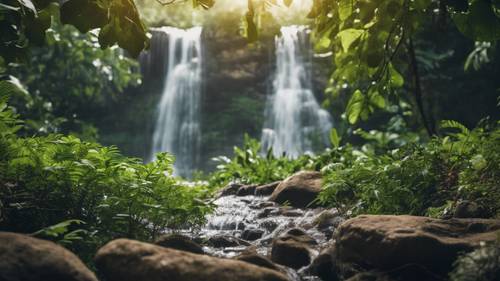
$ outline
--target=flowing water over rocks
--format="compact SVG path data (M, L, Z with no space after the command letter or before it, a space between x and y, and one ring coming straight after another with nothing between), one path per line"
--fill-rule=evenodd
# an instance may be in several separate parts
M245 196L230 195L217 198L213 203L217 206L215 213L209 216L207 223L196 236L195 240L204 246L204 251L209 255L226 258L236 258L250 255L254 258L256 253L261 256L259 260L266 257L273 261L279 269L287 274L290 280L321 280L305 273L306 266L316 257L321 250L321 245L325 245L331 237L335 226L341 223L342 219L336 215L335 211L322 208L302 209L279 205L269 200L269 196L259 196L249 195ZM292 248L303 247L302 251L292 251L290 258L294 260L298 260L306 254L304 266L282 265L287 262L279 259L280 254L277 250L287 254L287 244L290 239L294 241L289 244ZM325 222L324 217L336 218L329 223ZM284 241L285 245L280 247L276 245ZM332 215L326 217L327 213Z

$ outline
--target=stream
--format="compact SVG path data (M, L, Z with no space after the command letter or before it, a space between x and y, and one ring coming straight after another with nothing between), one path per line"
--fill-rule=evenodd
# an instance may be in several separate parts
M252 195L242 196L230 195L220 197L213 202L216 206L215 212L207 217L207 222L195 236L191 235L194 240L202 245L205 252L209 255L224 258L233 258L245 252L252 252L271 259L273 240L284 235L292 229L298 232L303 231L308 238L314 241L308 251L311 261L316 257L331 237L335 228L343 221L334 210L322 208L301 209L285 206L269 201L269 196L258 196ZM317 281L322 279L307 274L307 266L296 269L286 266L279 266L281 271L288 275L289 279L294 281L305 280Z

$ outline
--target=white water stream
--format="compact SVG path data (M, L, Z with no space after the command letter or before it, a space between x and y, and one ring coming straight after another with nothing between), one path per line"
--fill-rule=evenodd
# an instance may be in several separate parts
M300 26L286 26L281 28L281 36L276 38L276 72L273 87L273 93L268 102L265 115L265 122L261 140L263 149L267 150L272 146L275 157L286 153L287 157L295 158L305 153L310 153L319 148L324 148L328 143L328 135L332 127L331 118L328 112L320 107L314 95L312 88L310 63L311 45L306 27Z
M201 36L202 27L196 27L186 30L169 27L165 27L154 30L164 34L167 40L159 40L159 44L165 44L161 48L169 54L165 56L167 67L162 96L158 107L152 146L151 159L155 159L155 155L160 152L170 152L175 156L174 173L180 176L190 177L198 160L201 131L200 122L201 78L202 65Z

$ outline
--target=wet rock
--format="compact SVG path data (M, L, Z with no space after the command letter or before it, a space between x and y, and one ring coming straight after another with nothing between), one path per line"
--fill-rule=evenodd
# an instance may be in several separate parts
M204 254L203 248L198 244L188 237L183 235L177 234L169 234L171 235L166 235L159 238L155 243L157 245L168 248L199 254Z
M258 219L259 218L266 218L272 215L276 215L279 214L279 209L271 207L263 209L260 213L257 214Z
M465 200L460 202L459 202L454 211L453 216L455 218L483 218L487 217L486 211L485 211L483 207L474 202Z
M264 196L271 195L279 184L281 183L281 181L277 181L269 184L258 186L255 191L255 195L262 196Z
M285 237L287 236L291 236L291 239L305 244L312 245L317 245L317 241L312 237L307 234L304 230L297 228L292 228L286 232Z
M444 276L450 271L453 263L460 253L471 251L483 241L496 241L500 228L500 220L472 219L458 219L442 220L425 217L405 216L382 216L364 215L348 220L339 227L335 235L336 241L335 259L342 264L354 263L366 268L370 268L382 270L392 270L412 264L417 266L412 275L417 277L419 272L423 274L430 272Z
M317 244L315 240L300 229L291 229L284 235L275 239L272 244L271 255L271 260L279 264L287 266L296 269L298 269L308 265L311 261L310 252L310 246Z
M327 237L327 239L331 239L336 228L340 225L346 220L338 214L337 211L333 210L326 210L322 212L313 220L313 225Z
M239 222L237 225L237 230L245 230L246 228L246 224L243 222Z
M257 187L257 185L242 185L238 190L236 194L238 196L243 196L254 195Z
M277 205L273 202L265 201L267 202L262 202L258 204L258 208L262 208L273 207Z
M242 233L241 238L248 241L253 241L259 239L263 236L264 232L264 230L258 229L247 229Z
M80 281L97 281L95 275L81 262L77 256L57 244L47 241L30 237L25 235L6 232L0 232L0 280L5 281L45 281L49 280Z
M334 246L325 249L316 257L308 268L306 272L309 274L320 277L323 281L336 281L341 280L338 275L338 271L334 259Z
M237 237L222 235L215 235L217 236L213 236L208 239L207 244L213 247L218 248L234 247L241 246L246 246L250 245L249 243L241 239L235 238Z
M291 206L299 208L312 207L317 206L313 202L322 189L322 180L321 173L312 171L301 171L289 177L279 184L271 195L270 200L281 204L288 202Z
M260 223L259 227L264 229L270 232L274 231L279 225L275 220L271 219L270 220L266 220Z
M242 184L236 183L231 183L219 191L217 198L218 196L218 198L226 196L234 195L238 192L239 188L243 186Z
M291 217L302 217L304 214L304 212L298 209L281 208L280 213L282 216Z
M208 281L286 281L287 279L284 275L276 271L235 260L215 258L204 255L199 255L126 239L118 239L107 244L98 251L95 260L97 267L103 274L108 281L135 281L139 280L158 281L197 281L201 280Z
M259 266L271 269L273 270L280 271L280 267L272 262L270 259L264 256L260 255L254 251L246 251L241 254L235 257L235 259L253 264Z

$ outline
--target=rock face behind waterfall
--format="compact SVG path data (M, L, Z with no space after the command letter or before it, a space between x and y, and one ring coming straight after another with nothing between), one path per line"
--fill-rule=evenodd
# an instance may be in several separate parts
M261 267L245 262L234 260L217 258L180 251L131 240L119 239L109 243L99 250L95 258L97 267L105 276L108 281L136 281L140 280L155 281L223 281L287 281L286 277L278 272L267 268Z
M322 187L322 180L321 173L312 171L301 171L291 176L279 184L271 195L270 200L281 204L287 202L293 207L304 208L310 205L321 191Z
M0 232L0 280L7 281L98 281L93 273L81 262L77 256L55 243L19 234L4 232Z

